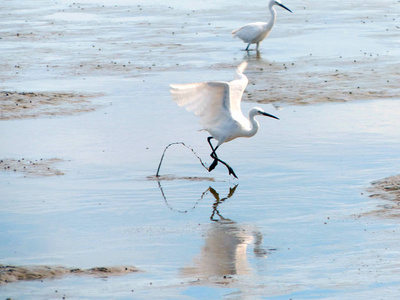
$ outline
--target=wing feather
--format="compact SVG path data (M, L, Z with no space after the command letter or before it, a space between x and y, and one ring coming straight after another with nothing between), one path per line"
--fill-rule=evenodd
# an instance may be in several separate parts
M184 107L189 111L193 112L200 117L200 124L206 129L210 129L214 127L223 120L230 117L230 94L229 83L223 82L212 81L210 82L182 84L171 84L170 89L171 95L173 99L179 106Z
M248 78L243 74L248 62L243 62L237 67L235 78L232 82L214 81L197 83L181 84L170 84L170 90L172 98L179 106L184 107L189 111L193 112L200 117L200 123L204 129L209 131L220 143L230 140L237 137L231 134L234 127L241 128L243 124L247 124L248 120L243 115L241 109L241 99L244 91L248 83Z
M236 30L232 31L233 37L237 37L247 43L253 43L257 38L263 31L263 22L253 22L255 23L251 23L247 24L240 28Z
M231 110L232 114L242 114L241 107L241 102L244 91L247 86L248 82L248 79L243 73L247 66L247 62L245 61L240 64L237 69L236 72L235 80L229 82L230 88L230 102Z

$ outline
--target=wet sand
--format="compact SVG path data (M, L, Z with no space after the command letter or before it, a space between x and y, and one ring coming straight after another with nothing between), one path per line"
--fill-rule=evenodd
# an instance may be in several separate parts
M396 65L392 63L391 57L371 58L368 53L362 53L360 57L354 59L344 58L340 56L330 61L322 61L311 56L298 61L279 63L270 63L261 61L257 64L253 64L249 69L250 84L246 91L247 100L265 104L270 103L297 105L337 102L344 102L360 100L393 99L398 99L400 92L399 84L400 78L400 73ZM280 76L273 75L279 72ZM267 81L268 87L264 88Z
M89 102L90 96L79 95L64 93L59 93L45 92L41 93L25 92L18 92L0 91L0 120L6 120L32 118L48 116L68 116L80 113L89 112L95 110L96 104Z
M400 201L400 175L395 175L397 176L393 176L372 182L372 186L368 191L373 194L371 194L370 197L377 197L388 200L396 201Z
M131 266L103 267L97 267L89 269L69 268L58 266L18 266L0 265L0 285L21 281L43 280L48 279L58 279L67 276L86 275L105 278L112 276L121 276L140 271L136 268Z
M20 173L26 176L32 177L49 176L56 176L65 175L62 171L56 168L57 164L64 162L64 160L55 158L49 159L44 159L34 160L22 158L20 159L6 159L0 159L0 170L4 172L16 173Z
M230 37L230 31L248 22L265 19L268 14L263 1L244 11L242 1L204 3L156 2L149 4L119 0L110 5L89 0L78 3L61 2L26 2L23 9L10 2L5 5L0 23L5 29L0 32L3 60L0 64L0 121L6 138L1 139L2 213L1 282L4 295L24 299L23 286L42 299L56 288L66 290L71 297L89 297L75 288L81 282L65 280L72 275L87 275L101 278L138 272L135 267L86 268L95 265L137 265L146 275L99 283L82 278L82 282L96 292L88 298L128 298L137 287L139 298L195 298L204 293L212 293L212 297L245 297L347 299L398 294L399 270L391 261L399 258L396 240L399 193L399 175L376 181L369 190L367 182L393 174L398 148L388 128L399 126L388 113L364 126L352 122L346 106L322 106L334 103L342 104L359 103L353 110L355 119L371 118L376 112L364 113L362 106L377 102L376 108L398 100L400 75L397 65L400 58L396 42L399 35L397 2L385 0L381 3L360 1L343 3L285 2L295 13L291 14L279 11L276 29L262 44L259 53L242 51L246 45ZM237 65L244 60L250 62L246 73L249 83L244 95L244 106L256 104L271 109L283 109L281 122L298 121L289 129L286 125L263 123L268 130L260 130L260 138L249 144L231 144L224 154L236 162L241 172L238 190L222 172L209 174L191 157L187 160L174 149L159 177L152 175L165 146L172 141L190 139L200 156L208 158L209 149L199 141L193 119L174 106L168 94L168 84L208 80L230 80ZM98 284L106 284L107 292L98 291ZM310 119L304 120L295 113L297 109ZM385 152L379 144L380 140L390 148ZM315 111L325 114L326 118L316 118ZM359 196L366 188L371 197ZM332 110L337 118L329 123ZM36 287L38 278L45 283ZM339 119L345 113L349 120ZM374 153L368 157L365 148Z
M93 3L74 3L67 6L52 4L47 10L43 8L45 18L30 14L28 9L19 11L8 32L2 34L2 42L10 46L6 51L7 60L3 61L0 76L1 81L32 80L35 72L44 79L56 80L57 91L42 90L34 91L24 87L12 92L2 91L1 96L2 109L7 109L0 118L31 117L42 115L64 115L93 109L88 102L91 97L60 89L64 84L59 81L62 77L89 82L91 77L105 77L139 78L144 81L149 76L166 72L185 72L199 68L193 58L200 52L210 52L212 56L207 65L203 56L201 69L208 70L232 70L239 62L217 62L214 58L218 49L234 48L234 60L246 60L250 62L247 72L249 83L244 100L260 103L300 104L398 98L400 74L396 65L398 53L390 44L399 31L395 13L388 7L379 11L371 2L362 10L354 10L353 4L347 4L340 7L331 6L341 13L335 23L330 19L336 10L320 15L322 8L316 7L311 3L305 3L292 14L279 13L278 25L271 36L262 43L261 52L241 51L245 45L239 39L231 39L226 22L231 18L224 14L218 24L213 15L219 14L222 7L217 2L213 11L202 9L187 13L185 8L170 6L166 12L162 6L129 6L123 0L120 5L109 6ZM332 40L325 41L326 45L317 45L317 40L333 34ZM38 48L37 52L25 55L33 43ZM263 10L251 18L264 18L267 13ZM124 21L134 26L135 32L124 27ZM81 40L79 25L85 32L86 40ZM25 22L41 24L36 27L25 26ZM179 60L180 55L188 56L187 62ZM240 7L240 3L232 3L232 9ZM244 21L249 17L243 12L240 16ZM207 45L207 35L215 45ZM163 11L163 17L153 23ZM111 22L108 16L113 16L116 20ZM143 37L137 42L136 34ZM195 45L196 39L204 42ZM209 18L211 22L205 22L203 18ZM306 37L315 36L314 40Z
M370 195L368 196L372 198L387 200L385 204L380 204L379 209L366 213L366 215L378 217L383 218L391 218L398 219L400 216L400 175L395 175L397 176L392 176L372 182L371 187L368 188L367 191Z

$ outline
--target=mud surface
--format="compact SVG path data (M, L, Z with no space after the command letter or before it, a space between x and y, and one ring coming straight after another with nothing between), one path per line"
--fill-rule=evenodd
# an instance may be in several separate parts
M0 12L0 161L0 259L3 283L0 294L6 299L50 299L56 291L67 299L196 299L203 297L213 299L397 299L400 285L399 260L400 221L390 217L398 212L397 177L386 179L373 185L372 197L368 197L365 188L371 181L399 173L400 81L398 41L399 33L399 2L395 0L360 0L343 2L283 1L293 14L278 8L277 24L258 51L243 51L246 45L230 35L231 31L247 23L268 20L269 12L265 0L247 4L240 0L196 1L155 1L116 0L111 3L88 0L78 2L40 0L36 1L5 1ZM198 163L201 157L206 165L212 162L206 133L202 131L195 116L180 108L171 100L168 84L233 79L235 68L243 61L249 62L245 73L249 80L242 104L244 114L256 104L280 119L258 118L260 129L252 139L237 139L220 147L217 154L234 169L240 179L233 179L221 163L210 173ZM175 141L182 141L196 151L198 158L181 146L168 151L158 177L154 175L165 147ZM133 265L144 272L105 280L94 278L135 272ZM93 266L123 266L116 268L90 268Z
M250 81L243 100L261 103L306 104L361 100L398 98L400 73L397 67L398 55L393 44L400 30L397 19L396 4L392 1L386 1L378 7L372 2L364 4L361 10L355 3L332 4L325 7L315 6L315 3L306 1L300 5L291 4L294 14L286 14L280 11L277 25L270 36L262 43L260 51L242 51L245 45L240 40L231 38L230 31L247 20L261 20L269 16L263 4L256 4L249 16L243 11L241 2L232 2L229 13L223 1L214 4L213 8L190 9L179 3L174 2L166 8L158 3L151 5L133 5L124 1L115 5L104 5L91 1L64 4L50 3L47 8L39 8L29 5L23 10L16 10L3 18L8 30L1 33L4 60L1 64L0 79L12 87L14 82L28 82L30 86L23 96L22 91L2 92L1 100L9 112L0 115L2 119L58 114L68 114L91 110L86 96L62 91L77 89L77 85L90 86L91 79L106 80L100 92L106 94L108 85L114 80L127 79L145 82L149 76L167 72L180 72L183 82L191 71L203 69L204 73L232 69L243 60L250 62L246 74ZM65 109L58 108L68 102L72 106ZM43 80L41 84L31 86L39 78ZM233 57L234 61L226 61L226 57ZM58 92L47 92L56 88ZM7 20L11 15L13 22Z
M43 93L0 91L0 120L23 119L30 118L34 118L46 116L67 116L95 110L97 106L89 100L92 96L67 93L41 92Z
M35 159L35 160L23 158L19 159L10 159L6 158L4 159L0 159L0 171L7 172L20 173L26 176L32 177L53 176L57 176L64 175L64 172L58 169L56 166L65 160L55 158L49 159Z
M69 268L58 266L22 266L0 265L0 285L20 281L24 281L39 280L60 278L65 276L80 275L87 275L97 277L119 276L140 271L137 268L130 266L102 267L98 267L87 269L73 268Z
M297 105L336 102L344 102L360 100L383 99L398 99L400 92L400 72L397 66L390 59L377 57L372 58L366 53L359 58L351 59L339 57L335 60L325 61L312 57L307 57L300 61L283 63L269 63L261 60L258 64L251 65L246 73L249 78L249 84L245 93L245 100L261 103L279 103Z
M395 175L397 176L392 176L373 182L372 181L372 186L368 191L373 194L371 194L370 197L376 197L381 198L387 200L400 201L400 175Z
M172 181L176 180L195 181L193 182L200 181L207 181L214 182L216 181L214 177L210 177L188 176L178 176L170 174L165 174L167 175L161 175L157 176L155 175L151 176L147 176L146 179L150 181Z
M395 176L391 176L371 183L371 187L367 190L370 194L370 198L376 198L381 199L389 201L388 202L379 206L379 209L373 211L366 214L369 215L376 216L386 218L400 218L400 174Z

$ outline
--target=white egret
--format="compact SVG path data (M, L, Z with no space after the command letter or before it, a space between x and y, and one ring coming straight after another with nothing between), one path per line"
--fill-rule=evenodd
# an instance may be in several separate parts
M291 12L293 12L285 6L278 0L270 0L269 5L269 9L271 13L271 18L268 23L264 22L256 22L247 24L240 28L236 30L232 31L233 37L238 37L244 42L248 44L245 50L248 51L251 44L256 44L256 50L258 51L261 42L268 36L272 29L275 23L276 19L276 9L272 6L277 5Z
M171 90L173 100L180 106L184 106L188 110L193 112L200 117L200 122L204 130L208 131L212 136L208 137L208 142L212 150L211 156L214 160L208 169L210 173L217 165L219 161L226 166L230 174L237 178L232 168L226 163L218 158L216 151L220 145L239 137L253 137L257 132L260 124L255 120L255 116L262 115L278 119L278 118L265 112L260 107L255 107L250 110L248 119L244 116L241 110L241 99L244 91L248 83L248 78L243 74L248 62L243 62L237 67L235 80L229 82L219 81L213 81L197 83L181 84L170 84ZM211 142L212 137L218 141L218 145L214 148Z

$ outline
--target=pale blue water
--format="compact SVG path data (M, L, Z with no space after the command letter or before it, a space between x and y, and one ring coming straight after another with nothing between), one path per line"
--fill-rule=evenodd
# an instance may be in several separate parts
M144 272L111 278L72 277L50 280L14 283L0 287L0 297L18 299L98 299L354 299L367 298L396 299L400 286L400 275L398 271L400 223L394 219L382 219L364 215L386 202L371 198L365 191L371 181L399 173L400 162L399 117L400 103L398 99L301 106L282 105L283 110L276 110L272 105L258 104L279 117L280 121L259 118L261 129L253 139L239 139L220 147L219 155L233 167L240 180L233 180L221 165L209 174L186 148L176 146L167 152L160 174L172 174L179 179L159 183L147 177L155 174L162 151L171 142L182 141L194 148L200 157L210 163L206 132L199 132L196 118L173 103L168 94L168 83L231 78L233 69L208 69L213 64L235 64L247 56L240 50L243 45L225 33L252 18L251 13L233 11L241 2L225 10L227 3L222 1L210 6L203 2L197 3L195 14L186 6L170 10L162 4L144 5L145 15L139 20L127 10L138 11L138 5L124 1L98 8L97 2L86 2L81 6L93 17L73 22L60 13L71 12L70 3L60 1L39 9L48 28L40 22L41 17L19 11L21 21L14 31L30 16L36 20L34 28L48 35L54 15L56 29L66 33L61 39L50 34L48 39L13 41L4 35L2 41L26 54L20 47L35 45L44 52L31 54L37 61L7 52L8 60L20 61L25 68L1 83L6 90L96 92L104 94L94 100L104 105L98 111L74 116L6 121L0 122L0 158L59 158L66 160L58 166L66 175L55 177L25 177L17 173L0 172L0 263L18 265L55 265L84 268L100 266L134 265ZM303 6L289 1L284 3L295 12L292 16L279 11L277 33L284 32L284 23L291 24L292 37L271 36L271 50L261 48L263 57L273 61L299 60L309 52L326 53L320 59L331 59L339 51L331 48L327 52L313 46L323 29L334 32L324 21L319 8L305 10L319 18L310 30L309 23L296 23ZM363 35L369 32L364 26L357 36L371 51L386 52L376 39ZM174 30L173 21L188 22L188 27L173 39L163 33ZM146 33L147 27L139 25L150 20L152 29L135 41L132 30L139 27ZM237 184L234 193L216 206L210 186L223 200ZM348 21L351 13L331 4L336 13ZM213 177L215 181L189 181L184 176ZM343 52L355 55L359 48L345 43ZM91 64L109 64L103 71L95 71ZM365 14L377 8L371 3L366 3ZM209 218L220 219L218 215L231 221L215 222ZM397 3L386 1L387 6L397 8ZM46 71L48 61L57 66ZM243 103L246 112L254 103ZM89 31L85 35L80 31L83 25ZM266 3L257 3L255 9L264 7ZM168 17L171 10L176 19ZM9 11L16 7L9 3Z

